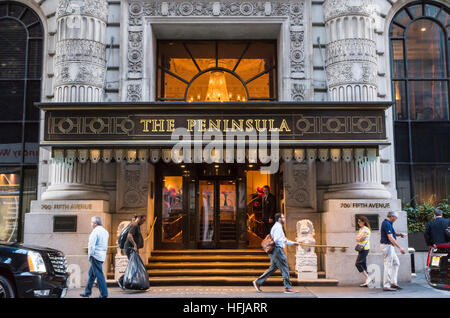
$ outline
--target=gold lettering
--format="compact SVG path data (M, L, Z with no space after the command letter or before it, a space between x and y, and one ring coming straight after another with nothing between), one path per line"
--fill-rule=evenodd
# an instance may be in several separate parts
M162 119L158 120L154 119L153 121L152 119L152 132L164 132L164 121L166 120ZM159 123L156 122L160 121L159 122Z
M253 131L254 127L253 126L253 120L249 120L251 119L247 120L246 121L246 131Z
M221 121L220 119L216 119L214 124L213 120L209 120L209 131L211 131L215 130L220 131L221 129Z
M167 132L172 132L174 131L175 121L174 119L168 119L167 122Z
M226 132L230 131L229 130L228 125L229 120L225 119L223 120L224 124L223 123L224 128L223 131Z
M195 128L196 121L193 119L187 119L188 127L188 131L191 132L193 131L193 128Z
M280 132L284 130L283 129L287 132L291 132L291 130L288 125L286 120L284 119L283 119L279 130Z
M148 126L151 122L153 120L149 120L145 119L144 120L140 120L140 123L144 125L144 127L142 131L145 132L149 132Z
M241 119L239 119L239 124L234 120L232 120L232 131L236 131L236 128L241 131L243 131L243 120Z
M274 128L274 119L269 119L269 131L275 131L278 130Z
M265 119L261 120L259 119L254 120L256 121L256 128L258 132L265 131L267 128L267 120ZM262 121L263 123L263 127L261 128L260 122Z

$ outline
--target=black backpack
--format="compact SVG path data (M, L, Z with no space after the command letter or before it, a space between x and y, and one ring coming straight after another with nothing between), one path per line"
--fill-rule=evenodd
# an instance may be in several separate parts
M133 222L131 222L123 229L118 238L118 247L123 250L128 237L128 233L130 229L131 225L132 227Z

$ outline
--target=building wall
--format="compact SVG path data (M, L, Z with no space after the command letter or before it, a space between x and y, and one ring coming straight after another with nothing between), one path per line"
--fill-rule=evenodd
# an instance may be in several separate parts
M151 101L155 99L155 79L154 64L151 58L155 53L156 33L165 28L164 37L215 38L248 38L249 34L241 31L246 27L258 25L260 33L252 33L251 36L262 37L269 31L279 40L279 96L282 101L332 101L327 86L330 80L326 71L326 48L331 38L325 24L324 11L325 1L319 0L292 1L296 6L289 6L291 1L248 2L243 6L243 2L231 1L210 2L206 1L194 1L201 9L193 9L187 4L180 6L181 1L157 1L141 0L117 1L109 0L105 39L106 49L106 72L103 101L107 102L128 101ZM389 41L388 32L390 19L404 5L410 1L379 0L375 2L375 21L372 38L376 41L376 76L377 93L373 100L391 100ZM46 34L42 94L42 102L55 101L55 56L56 52L58 0L19 0L35 10L40 15ZM311 218L315 224L317 233L323 232L324 195L331 183L331 162L317 162L314 171L315 184L307 189L315 199L309 208L286 204L288 220L288 234L295 237L295 221L301 218ZM116 225L133 213L120 206L121 171L113 163L102 167L102 186L109 195L109 208L107 212L112 214L110 233L115 233ZM380 147L381 184L389 191L392 199L396 199L394 158L393 145ZM39 201L50 185L51 155L48 149L41 148L39 174ZM181 33L169 24L175 21L202 23L204 27L202 33L186 27ZM393 144L392 112L389 108L387 114L388 140ZM211 33L208 28L220 21L223 33ZM291 265L295 250L289 252ZM193 12L194 18L185 16L186 12ZM51 245L51 241L43 241L43 245ZM318 243L326 240L319 236ZM360 3L348 0L349 3Z

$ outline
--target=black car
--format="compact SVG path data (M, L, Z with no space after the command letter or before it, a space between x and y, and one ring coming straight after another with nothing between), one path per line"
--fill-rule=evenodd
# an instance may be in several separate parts
M64 254L57 250L49 248L33 246L16 243L0 243L0 298L35 298L39 297L54 298L60 298L65 297L67 290L67 282L69 274L67 272L67 266Z
M450 290L450 244L439 244L435 247L431 247L428 254L427 263L425 271L425 275L428 282L431 286L439 289Z

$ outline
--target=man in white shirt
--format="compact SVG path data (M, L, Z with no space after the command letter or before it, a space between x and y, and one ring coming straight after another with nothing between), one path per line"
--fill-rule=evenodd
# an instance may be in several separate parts
M108 298L108 293L107 286L103 272L102 265L105 260L108 247L109 234L106 229L103 228L101 218L97 216L91 218L91 225L93 229L89 237L88 253L88 257L91 264L89 271L89 277L84 294L79 295L83 297L90 297L95 279L97 279L98 287L100 291L100 298Z
M266 279L278 269L281 271L282 276L285 289L284 293L294 293L298 292L294 290L290 281L289 268L286 256L284 250L286 244L291 245L300 245L296 242L294 242L287 239L284 233L283 226L285 222L285 218L283 214L277 213L274 218L275 223L271 229L270 234L275 244L275 247L272 253L273 254L269 254L271 262L270 266L257 280L253 281L253 285L258 292L261 292L260 286L266 281Z

